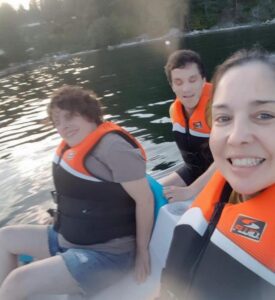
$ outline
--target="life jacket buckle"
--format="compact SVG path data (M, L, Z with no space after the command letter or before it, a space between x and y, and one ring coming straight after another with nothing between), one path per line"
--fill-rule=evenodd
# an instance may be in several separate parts
M53 190L52 192L51 190L51 193L54 203L56 203L57 205L59 196L57 192L58 191Z

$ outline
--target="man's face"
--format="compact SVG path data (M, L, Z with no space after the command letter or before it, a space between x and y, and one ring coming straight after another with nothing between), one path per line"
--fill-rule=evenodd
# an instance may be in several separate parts
M196 63L190 63L185 66L186 67L173 69L171 72L171 85L172 89L187 111L192 112L198 104L201 94L203 86L206 80L201 76L200 72Z
M70 112L57 107L53 109L52 116L53 123L61 137L65 140L67 144L71 147L75 146L82 142L89 134L97 128L97 125L78 113L73 114Z

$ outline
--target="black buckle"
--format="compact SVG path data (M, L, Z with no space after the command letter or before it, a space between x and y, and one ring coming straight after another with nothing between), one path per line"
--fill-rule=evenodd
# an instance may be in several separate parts
M58 201L58 195L57 191L53 190L55 191L51 191L51 193L54 203L56 203L57 205Z

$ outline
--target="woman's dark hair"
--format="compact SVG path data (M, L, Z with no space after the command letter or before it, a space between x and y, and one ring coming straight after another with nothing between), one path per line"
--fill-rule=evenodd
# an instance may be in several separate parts
M214 95L215 91L220 80L223 75L230 69L234 67L244 65L251 62L259 62L265 64L275 71L275 60L273 56L272 56L266 51L257 47L253 48L249 50L245 49L242 49L236 52L222 63L222 64L217 67L213 76L212 80L213 86L212 95Z
M207 117L207 122L210 127L211 125L211 108L213 100L217 86L221 79L227 71L235 67L244 65L253 62L258 62L266 65L273 70L275 76L275 57L270 54L266 51L257 46L250 49L242 49L236 52L223 62L221 65L217 66L212 79L213 88L212 91L211 100L209 101L206 113Z
M52 115L53 109L57 107L57 108L68 111L73 114L78 113L89 121L94 122L98 125L103 122L103 114L101 106L99 101L96 95L93 91L85 90L79 87L75 86L71 86L65 85L60 88L53 93L50 102L48 106L48 115L52 122Z
M174 52L173 52L168 58L167 62L164 68L165 68L165 72L168 80L171 85L172 81L171 74L172 70L179 68L183 68L187 65L192 63L196 64L203 79L204 77L205 79L205 68L203 64L199 54L197 52L190 50L178 50Z

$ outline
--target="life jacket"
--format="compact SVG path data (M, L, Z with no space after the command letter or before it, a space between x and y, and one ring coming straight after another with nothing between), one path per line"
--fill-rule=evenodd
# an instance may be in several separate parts
M56 190L54 194L57 202L57 210L54 225L55 230L62 234L64 238L73 243L81 245L89 245L99 243L103 243L109 240L129 235L135 235L136 226L135 219L135 202L128 194L119 183L106 181L92 174L85 166L85 160L104 136L109 133L115 133L121 136L135 148L139 148L145 159L145 152L139 143L127 132L117 125L110 122L105 122L100 125L79 144L70 148L63 140L57 149L53 163L53 177Z
M206 108L211 95L212 84L208 83L205 83L198 104L189 119L187 117L182 104L178 98L173 102L170 109L171 119L174 128L172 128L175 140L185 163L192 169L198 169L202 173L206 170L213 161L212 155L209 148L208 142L210 133L210 129L206 121Z
M261 299L266 300L275 299L275 220L274 216L275 208L275 184L266 189L256 196L244 202L236 204L226 203L232 190L219 172L216 172L206 187L199 195L191 207L181 218L175 229L173 239L164 271L162 277L162 295L160 299L201 300L209 299L214 300L244 299L257 300Z

